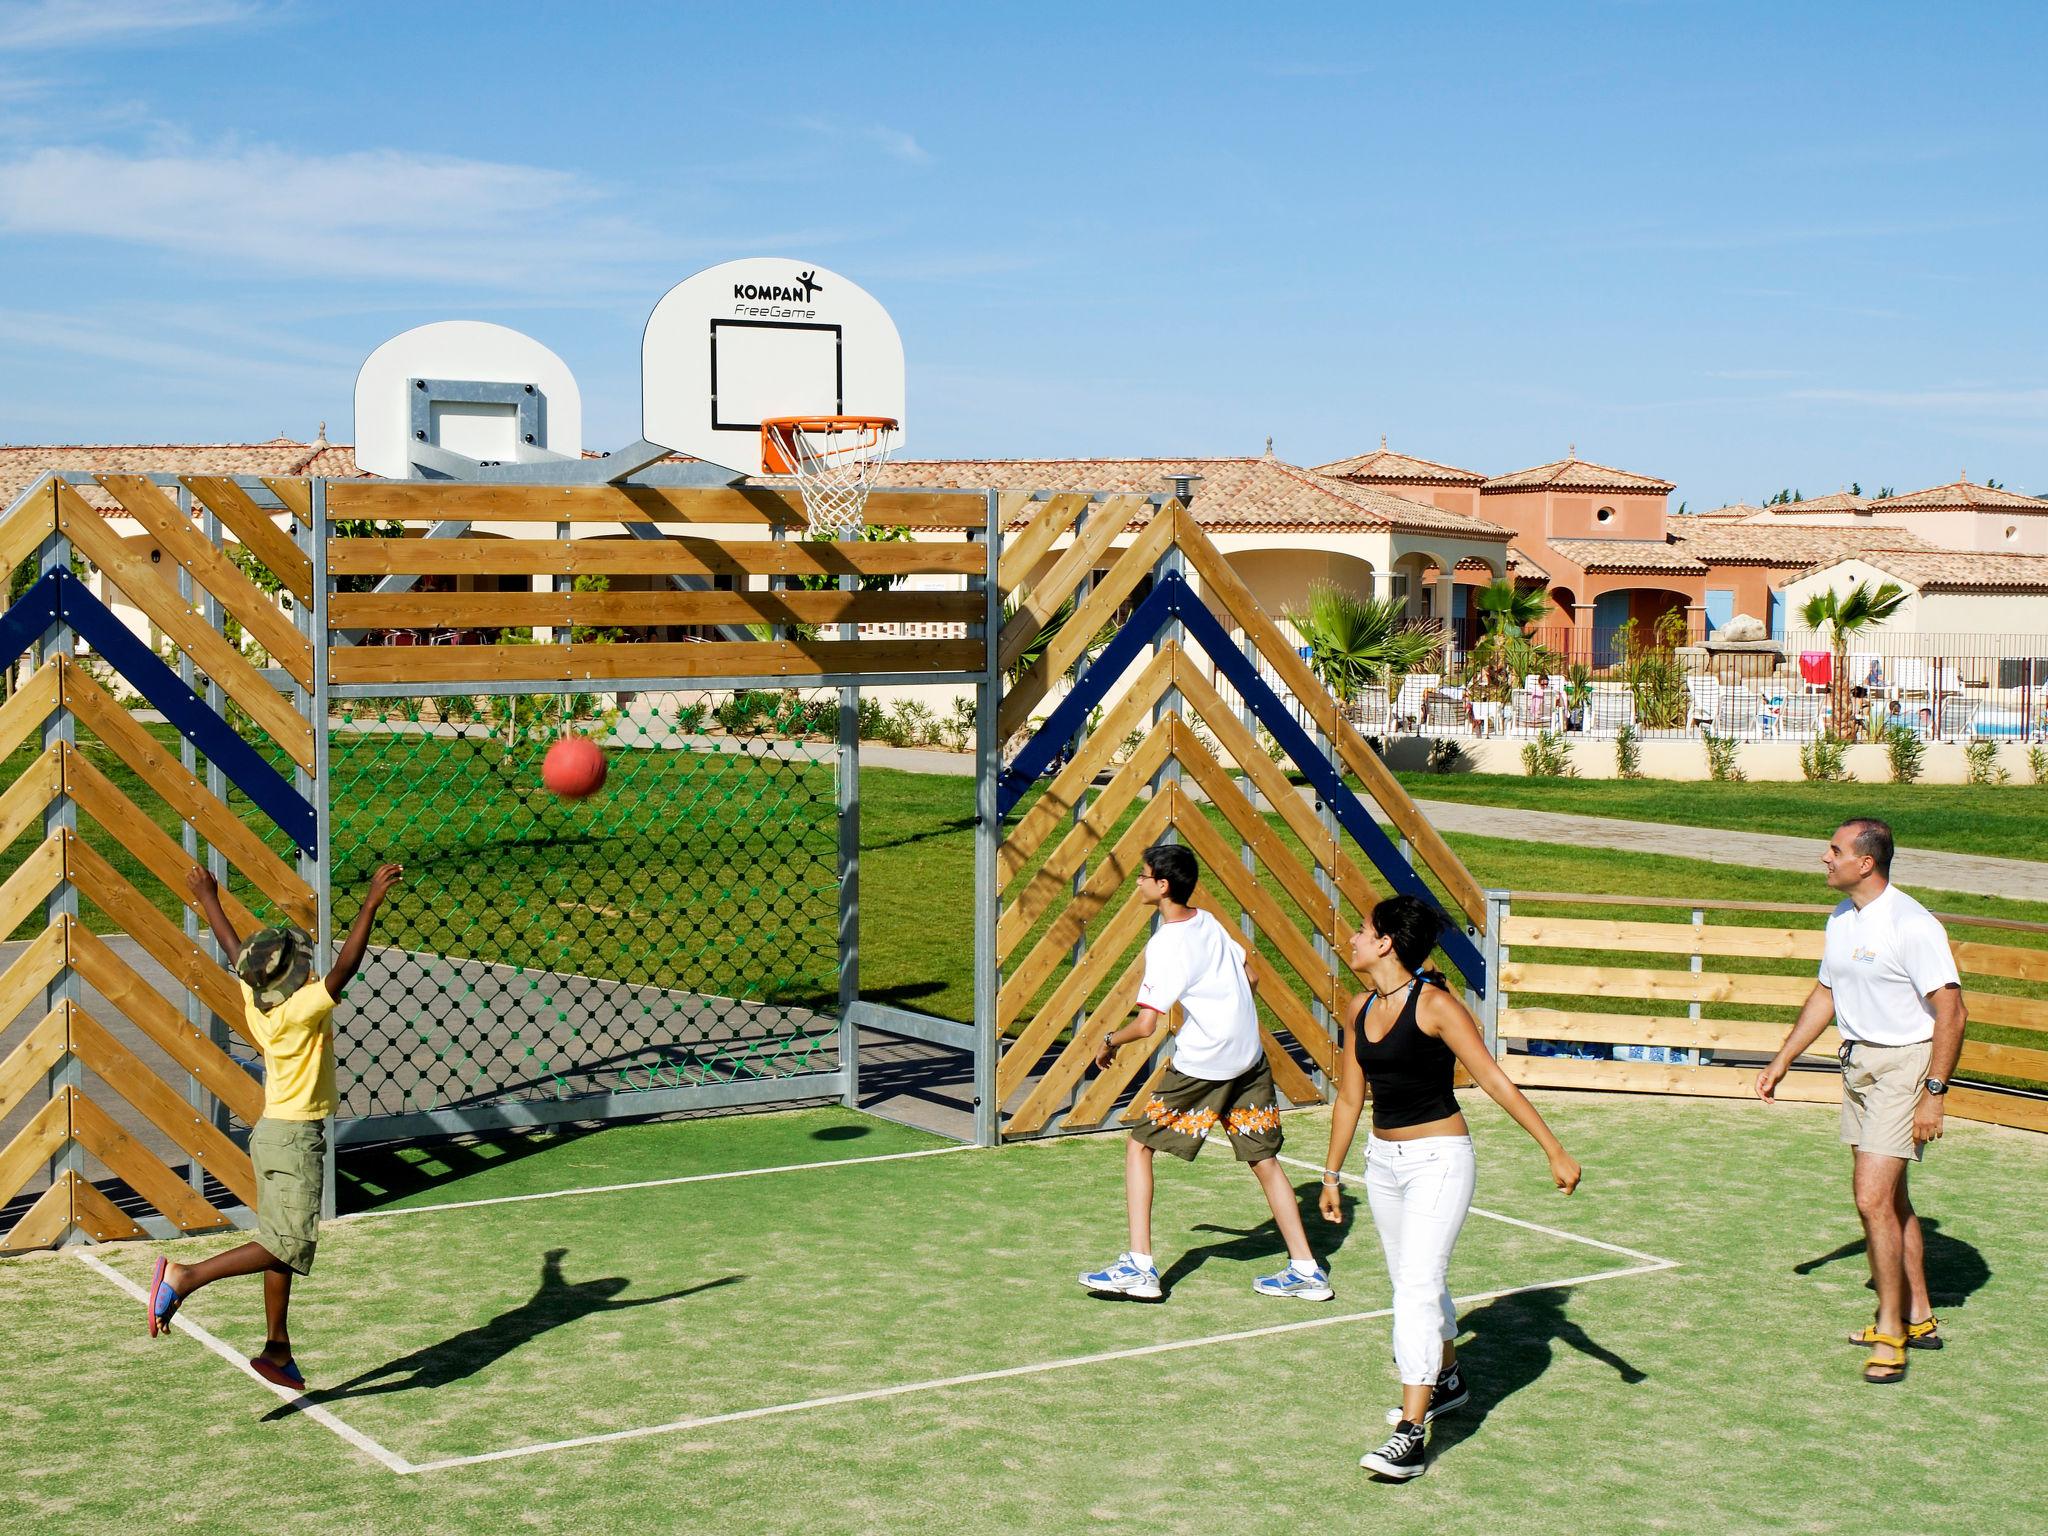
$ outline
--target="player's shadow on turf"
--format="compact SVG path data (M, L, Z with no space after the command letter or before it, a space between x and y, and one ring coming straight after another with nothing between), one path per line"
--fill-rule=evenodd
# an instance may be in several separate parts
M1436 1420L1430 1430L1432 1454L1440 1455L1475 1433L1492 1410L1515 1393L1535 1383L1551 1365L1555 1345L1561 1343L1613 1369L1624 1384L1635 1386L1648 1379L1646 1374L1590 1337L1566 1312L1570 1288L1550 1288L1499 1297L1461 1318L1461 1338L1470 1335L1457 1349L1471 1396L1465 1406Z
M1942 1232L1939 1219L1921 1216L1926 1273L1931 1301L1935 1307L1960 1308L1970 1295L1987 1283L1993 1272L1975 1245ZM1792 1273L1803 1276L1831 1263L1865 1256L1867 1243L1859 1237L1822 1256L1793 1265ZM1864 1286L1870 1289L1870 1281L1866 1276Z
M1198 1222L1191 1231L1227 1235L1231 1241L1187 1248L1161 1275L1162 1299L1170 1297L1176 1285L1212 1259L1284 1264L1286 1249L1276 1223L1269 1217L1258 1225L1247 1229ZM1320 1184L1297 1187L1295 1192L1302 1221L1315 1248L1327 1265L1356 1226L1356 1200L1347 1189L1339 1193L1346 1220L1337 1228L1322 1220L1318 1208ZM1108 1293L1090 1293L1103 1298Z
M473 1375L549 1331L595 1314L662 1304L745 1280L747 1275L730 1275L660 1295L626 1300L616 1299L632 1282L621 1276L578 1282L567 1282L561 1268L567 1249L553 1249L545 1257L539 1287L531 1298L482 1324L374 1368L334 1386L313 1391L265 1417L281 1418L305 1403L324 1403L353 1398L443 1387Z

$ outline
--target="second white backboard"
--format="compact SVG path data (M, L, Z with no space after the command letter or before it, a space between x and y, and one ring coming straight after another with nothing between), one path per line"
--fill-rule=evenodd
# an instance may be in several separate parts
M895 325L879 302L847 279L814 264L785 258L751 258L711 267L676 285L653 308L643 338L643 436L656 445L750 475L762 474L761 422L774 417L852 415L904 418L905 377L903 351ZM900 425L891 446L901 446Z

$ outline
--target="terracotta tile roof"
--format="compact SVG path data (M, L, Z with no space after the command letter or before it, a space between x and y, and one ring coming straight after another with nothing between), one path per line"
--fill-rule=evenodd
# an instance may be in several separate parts
M1670 493L1676 485L1655 478L1584 461L1571 454L1567 458L1485 480L1481 486L1482 494L1534 489L1565 490L1603 490L1644 493Z
M1675 542L1667 541L1610 539L1550 539L1550 547L1588 573L1656 572L1660 573L1703 574L1710 568Z
M1960 479L1949 484L1870 502L1870 509L1875 512L1909 512L1958 510L2048 513L2048 501L2008 491L1975 484Z
M1519 579L1533 579L1548 583L1551 579L1550 573L1526 552L1512 547L1507 555L1512 574Z
M1743 503L1735 503L1696 513L1673 514L1674 520L1685 517L1693 517L1726 521L1739 521L1763 515L1767 509L1760 506Z
M1873 505L1872 500L1845 490L1825 496L1775 505L1765 510L1775 516L1792 516L1808 513L1862 513Z
M1749 564L1802 568L1877 549L1932 551L1938 547L1906 529L1879 525L1848 527L1807 526L1713 520L1696 526L1691 518L1670 519L1670 534L1690 554L1712 565Z
M907 460L890 463L880 483L905 486L1157 493L1170 489L1170 474L1201 475L1192 506L1200 526L1214 530L1306 531L1352 529L1434 533L1501 543L1512 536L1509 529L1465 514L1436 508L1369 486L1341 480L1268 457L1029 460Z
M1971 552L1878 550L1864 553L1856 557L1921 591L2010 591L2048 593L2048 555Z
M349 447L317 439L310 443L281 437L253 444L0 445L0 508L9 505L43 473L60 470L92 473L242 475L286 476L317 474L335 478L359 476ZM116 503L97 487L88 486L80 492L95 507L111 509Z
M1477 486L1486 478L1480 473L1389 451L1384 436L1379 449L1316 467L1316 473L1353 480Z

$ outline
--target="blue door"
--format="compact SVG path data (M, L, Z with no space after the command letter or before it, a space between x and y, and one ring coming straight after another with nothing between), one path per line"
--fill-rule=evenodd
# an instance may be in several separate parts
M1616 633L1630 618L1631 593L1625 590L1598 594L1594 600L1593 631L1594 666L1604 667L1614 664L1614 640Z
M1773 590L1769 595L1769 609L1768 632L1772 639L1784 639L1786 631L1786 604L1783 592Z
M1710 634L1726 625L1733 615L1733 589L1708 589L1705 593L1705 615Z

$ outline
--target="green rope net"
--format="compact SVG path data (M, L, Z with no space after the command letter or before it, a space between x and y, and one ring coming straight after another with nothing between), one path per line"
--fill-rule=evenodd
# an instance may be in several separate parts
M406 881L383 908L338 1044L341 1114L354 1117L700 1085L837 1068L837 826L834 773L836 694L790 691L628 696L618 708L604 694L359 702L330 724L334 917L338 942L375 864L388 858L406 865ZM594 737L608 754L607 783L586 801L564 802L541 787L546 748L570 730Z

